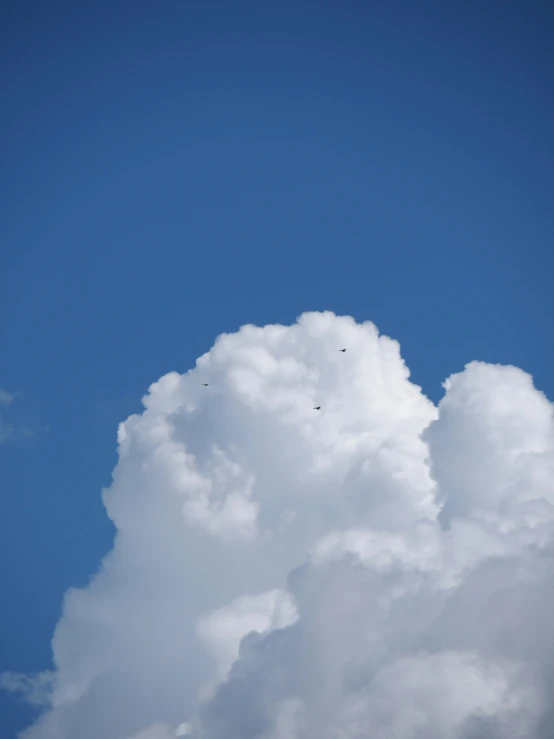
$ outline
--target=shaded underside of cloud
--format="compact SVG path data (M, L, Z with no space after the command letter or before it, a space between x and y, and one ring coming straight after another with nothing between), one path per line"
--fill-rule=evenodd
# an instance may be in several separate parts
M168 373L149 388L142 414L131 416L118 429L119 460L103 502L117 529L114 547L87 588L69 590L53 640L55 668L47 710L22 736L29 739L157 739L186 735L196 739L481 739L547 739L553 726L548 703L554 688L554 642L549 616L554 605L554 440L552 405L521 369L473 362L445 382L445 396L437 408L411 381L397 342L379 334L375 325L328 313L304 313L293 326L243 326L237 333L222 335L188 374Z

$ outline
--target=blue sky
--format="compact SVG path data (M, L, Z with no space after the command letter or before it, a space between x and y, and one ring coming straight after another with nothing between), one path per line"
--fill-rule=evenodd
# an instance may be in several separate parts
M473 359L515 364L534 375L536 385L554 398L551 287L554 183L553 10L550 3L339 2L204 2L6 3L1 9L2 146L1 389L18 396L1 410L4 422L34 430L0 444L0 545L4 564L0 626L3 645L0 670L36 671L50 667L50 640L67 587L86 583L114 536L99 497L115 463L117 423L136 411L149 384L170 370L187 371L220 333L250 323L292 322L302 311L327 309L371 321L399 342L414 379L434 401L442 395L441 381ZM29 721L29 710L1 694L2 735L10 738Z

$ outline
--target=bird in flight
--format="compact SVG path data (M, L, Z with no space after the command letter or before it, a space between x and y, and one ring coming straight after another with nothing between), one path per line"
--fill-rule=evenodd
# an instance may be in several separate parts
M344 347L344 349L340 349L337 351L344 352L342 353L346 352L346 350Z
M316 410L320 410L321 408L321 406L316 406L318 407L315 407L312 409Z
M202 383L203 386L206 387L210 384L207 383Z

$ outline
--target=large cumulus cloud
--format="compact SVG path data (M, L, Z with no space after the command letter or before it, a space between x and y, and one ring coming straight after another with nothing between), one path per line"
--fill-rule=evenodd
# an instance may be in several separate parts
M554 684L554 643L549 615L554 604L554 442L552 406L522 370L474 362L445 382L445 395L437 409L411 381L396 342L379 334L374 325L327 313L309 313L292 326L243 327L237 334L222 335L188 374L169 373L149 388L142 414L130 417L119 428L119 460L103 501L118 530L113 548L87 589L68 591L53 641L55 664L48 709L23 735L27 739L153 739L188 736L198 739L449 739L546 739L553 731L549 703Z

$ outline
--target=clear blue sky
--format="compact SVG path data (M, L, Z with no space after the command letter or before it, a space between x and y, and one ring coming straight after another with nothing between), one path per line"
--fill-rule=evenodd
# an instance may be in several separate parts
M2 593L0 670L36 671L50 667L50 640L67 586L84 584L110 546L113 533L99 499L115 462L117 423L140 408L140 399L151 382L170 370L186 371L221 331L233 331L243 323L292 322L302 311L327 309L374 321L382 331L399 340L415 380L434 401L441 397L441 381L473 359L515 364L532 373L538 387L554 398L553 360L554 114L554 7L551 2L388 2L189 0L82 2L4 2L0 11L2 115L0 389L22 393L5 412L6 420L35 429L35 436L7 441L0 446ZM0 734L8 739L30 720L30 712L2 694Z

